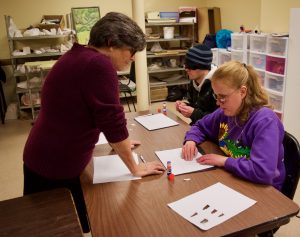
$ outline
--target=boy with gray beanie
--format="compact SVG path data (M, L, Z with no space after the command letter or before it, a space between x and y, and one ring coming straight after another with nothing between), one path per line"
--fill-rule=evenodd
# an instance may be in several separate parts
M210 48L202 44L199 44L194 46L189 49L186 55L185 62L185 69L189 78L191 81L188 87L187 98L188 102L176 101L176 110L180 112L184 116L191 119L191 126L198 120L202 118L203 116L212 112L218 107L215 100L213 96L213 91L211 85L210 78L217 67L212 65L212 52Z

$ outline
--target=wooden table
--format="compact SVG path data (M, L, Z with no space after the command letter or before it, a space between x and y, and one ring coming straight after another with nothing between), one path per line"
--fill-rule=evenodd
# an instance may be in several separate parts
M3 201L0 202L0 236L5 237L39 237L37 236L46 237L81 237L83 236L78 218L71 194L67 189L57 189L49 191L43 192Z
M146 177L140 180L100 184L92 184L93 167L90 163L81 178L83 189L88 211L93 237L155 237L168 236L172 237L203 236L243 236L258 233L278 227L289 222L289 218L296 215L299 210L299 206L271 186L255 184L243 180L220 168L176 176L174 182L168 181L166 174ZM203 189L218 182L220 182L257 201L255 205L221 224L207 231L202 230L193 225L170 209L167 204ZM180 119L171 114L168 115L181 125L154 131L148 131L132 119L140 113L127 113L130 138L140 140L143 144L134 151L143 155L146 160L158 160L154 151L181 147L185 132L189 130L189 126ZM95 148L95 156L111 154L111 148L107 145L101 145ZM206 142L201 145L204 151L208 153L217 151L211 143ZM190 181L183 180L190 177Z

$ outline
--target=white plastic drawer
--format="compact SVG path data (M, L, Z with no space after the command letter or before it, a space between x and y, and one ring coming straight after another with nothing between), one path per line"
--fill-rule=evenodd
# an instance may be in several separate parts
M255 68L263 70L265 70L266 64L266 56L265 54L261 54L250 52L249 59L249 64L250 64Z
M231 60L231 52L228 51L224 49L219 49L218 56L218 65L220 65L226 62Z
M265 34L251 34L250 37L250 50L255 52L259 52L266 53L267 43L267 35Z
M287 54L287 46L288 38L284 37L276 37L268 36L267 41L267 53L269 54L281 56L286 56Z
M281 96L270 93L267 94L269 94L269 98L270 102L274 107L274 109L278 111L282 111L282 107L283 97Z
M243 42L244 38L243 39L244 35L245 34L236 33L232 33L231 36L231 48L234 49L238 50L242 50L244 45L244 40Z
M235 60L240 62L244 62L246 63L244 59L244 55L243 51L236 51L232 50L231 53L231 60Z
M284 77L279 75L277 75L266 73L265 79L266 81L266 85L265 83L266 88L276 91L281 92L283 92L284 81Z
M212 64L217 65L218 65L218 48L212 48L211 50L213 54Z

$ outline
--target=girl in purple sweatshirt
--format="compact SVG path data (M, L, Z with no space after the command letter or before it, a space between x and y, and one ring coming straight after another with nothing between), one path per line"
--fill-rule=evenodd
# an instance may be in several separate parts
M188 160L192 159L197 150L197 146L206 140L217 141L220 148L224 153L224 155L208 154L201 156L197 161L202 164L207 164L222 167L236 175L256 183L267 184L273 186L280 191L285 177L283 141L284 133L284 128L281 122L277 116L272 110L268 100L268 96L261 86L259 77L252 66L235 61L231 61L224 64L216 70L211 79L213 89L216 101L220 108L214 112L197 121L186 134L182 152L184 159Z

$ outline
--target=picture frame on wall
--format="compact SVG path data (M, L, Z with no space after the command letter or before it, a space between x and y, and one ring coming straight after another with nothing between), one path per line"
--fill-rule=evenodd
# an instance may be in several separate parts
M90 31L93 26L100 18L100 11L99 7L73 7L75 8L71 8L72 24L73 24L72 28L76 31L76 35L77 41L80 44L86 45L88 44Z

